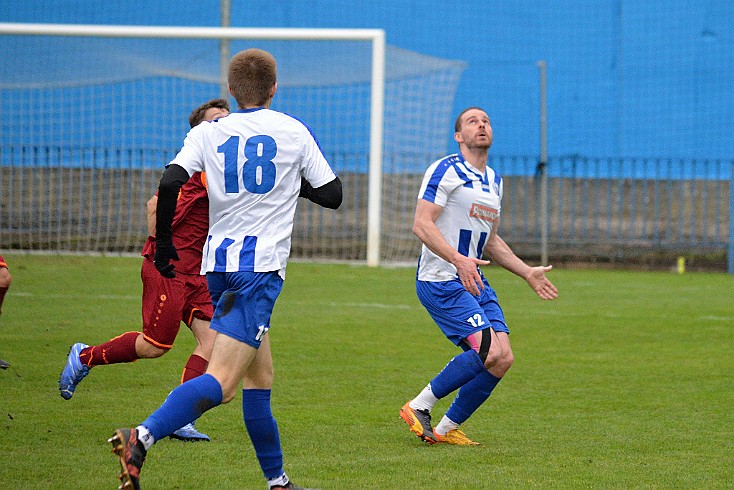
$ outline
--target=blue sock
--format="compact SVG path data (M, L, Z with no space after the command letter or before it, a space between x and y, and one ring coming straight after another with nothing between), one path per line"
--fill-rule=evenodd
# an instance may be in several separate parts
M246 428L255 450L259 462L266 479L273 479L283 474L283 459L277 423L272 413L270 404L271 390L261 389L243 389L242 394L243 417Z
M223 396L220 384L214 377L208 374L204 374L181 384L172 391L161 406L146 419L141 425L145 426L151 433L156 441L168 436L178 429L200 417L203 412L221 404Z
M473 350L467 350L453 358L444 368L430 383L432 391L435 397L441 399L462 386L471 380L479 373L486 370L477 352Z
M501 379L491 374L485 369L472 380L461 387L456 397L446 413L446 416L455 423L460 424L467 420L487 399Z

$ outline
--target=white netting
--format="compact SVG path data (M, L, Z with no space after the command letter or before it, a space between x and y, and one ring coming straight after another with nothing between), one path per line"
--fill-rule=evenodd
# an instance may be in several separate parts
M204 40L0 35L0 169L3 184L0 195L0 243L3 249L17 249L92 252L106 251L137 252L146 237L145 202L155 189L161 170L179 148L188 129L187 116L193 108L219 94L219 40ZM346 260L366 259L371 72L371 43L362 41L234 41L230 43L231 53L254 46L273 52L279 64L279 88L272 108L297 116L311 126L326 155L345 183L345 203L338 212L326 211L301 201L293 243L294 257ZM445 153L445 132L451 128L451 108L458 81L465 67L461 62L434 58L388 46L386 50L382 260L411 260L417 253L410 229L417 187L416 177L431 161Z

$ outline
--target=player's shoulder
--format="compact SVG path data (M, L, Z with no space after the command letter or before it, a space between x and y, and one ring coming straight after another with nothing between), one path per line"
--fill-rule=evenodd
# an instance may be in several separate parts
M211 131L210 121L205 121L192 128L190 128L187 134L187 138L200 138L209 131Z
M456 165L461 160L457 154L450 154L436 160L427 168L426 173L428 175L444 175L451 170L454 170L450 173L455 173L455 169Z
M304 121L298 117L292 114L275 110L268 109L268 114L272 117L278 119L284 123L292 127L312 133L311 127Z
M281 126L284 131L290 131L300 133L300 141L305 144L314 143L320 148L320 144L316 135L312 129L307 123L296 116L285 112L281 112L269 109L269 113L273 113L273 117L278 117L281 121Z

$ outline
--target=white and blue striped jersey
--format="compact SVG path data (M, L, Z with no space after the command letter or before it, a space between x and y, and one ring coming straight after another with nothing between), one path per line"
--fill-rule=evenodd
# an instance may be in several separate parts
M481 259L483 249L500 215L503 186L501 176L488 166L483 173L464 160L460 152L443 158L433 163L426 171L419 193L419 198L443 207L443 210L435 223L447 242L465 256ZM454 266L431 251L423 244L417 274L417 280L435 282L452 280L458 277Z
M283 278L290 250L293 222L302 176L316 189L337 178L323 155L314 136L304 123L286 114L263 108L239 110L218 120L198 125L190 130L180 151L171 163L182 166L190 175L198 171L206 172L209 200L209 234L204 246L201 272L235 272L239 271L262 272L278 271Z

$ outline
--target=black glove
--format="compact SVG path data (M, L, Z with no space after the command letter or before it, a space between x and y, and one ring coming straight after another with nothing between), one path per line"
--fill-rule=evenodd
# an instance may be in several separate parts
M180 260L175 247L171 240L164 240L160 241L156 240L156 249L154 259L154 265L163 277L170 278L174 278L175 276L174 268L175 268L174 264L170 263L171 260Z

